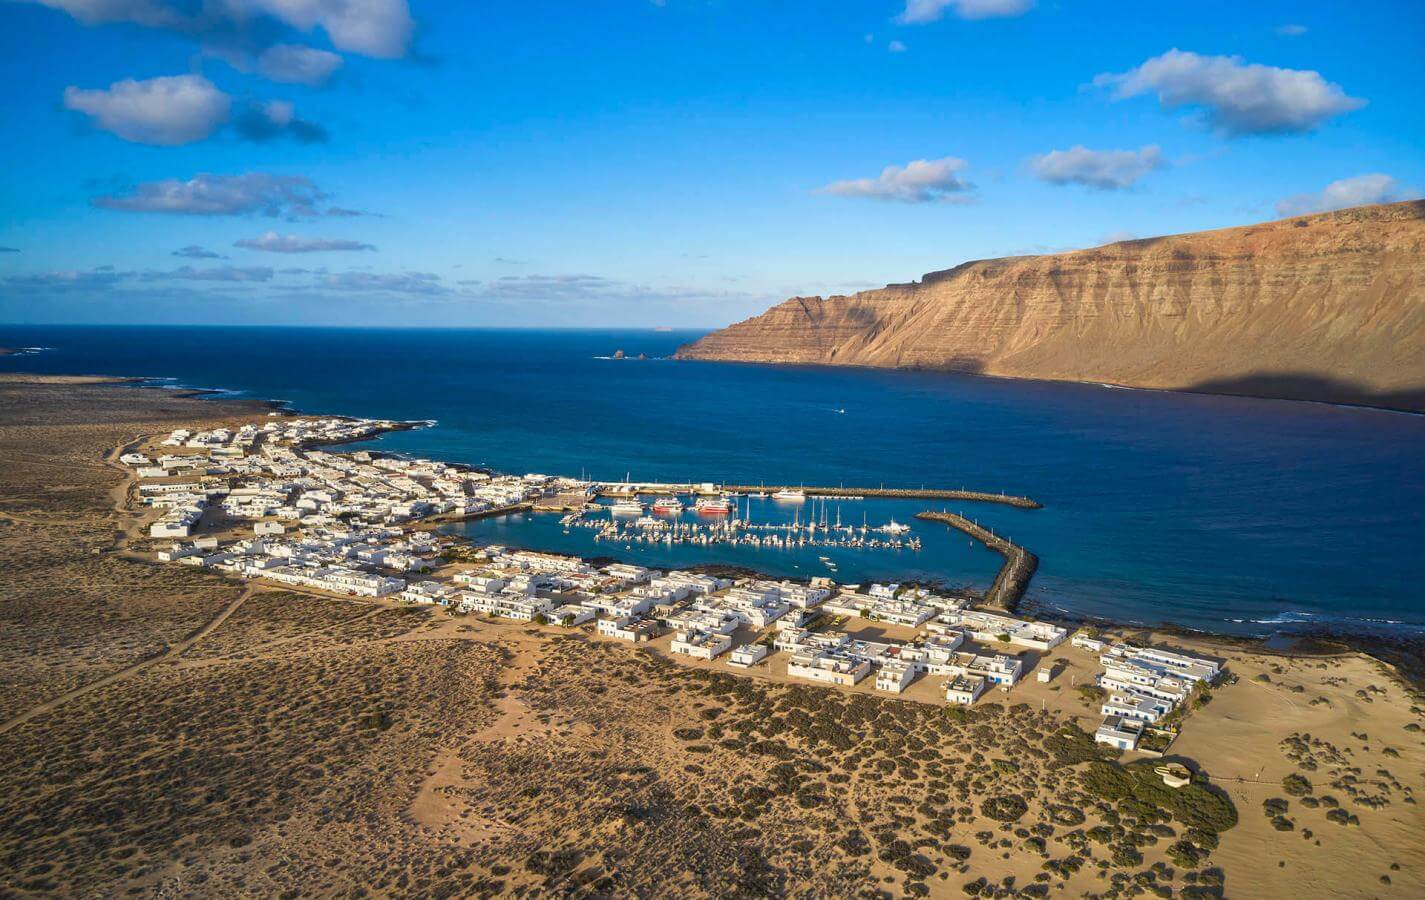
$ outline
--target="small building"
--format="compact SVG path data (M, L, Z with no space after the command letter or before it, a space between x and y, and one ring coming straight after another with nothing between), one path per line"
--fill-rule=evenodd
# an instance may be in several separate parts
M949 703L970 706L985 690L986 681L983 677L967 675L961 675L953 678L946 686L946 698Z
M575 627L595 619L595 610L581 603L571 603L559 606L547 614L547 618L550 623L568 627Z
M1143 733L1144 723L1138 720L1116 715L1109 715L1095 732L1095 741L1128 751L1134 750Z
M868 675L871 667L869 662L852 655L830 651L797 653L788 662L787 673L789 677L796 677L826 683L853 686Z
M1052 665L1043 665L1038 668L1036 672L1036 680L1040 683L1050 683L1056 673L1056 668Z
M641 642L650 640L657 635L659 626L655 620L630 617L602 618L597 622L597 633L602 636L633 642Z
M916 666L906 661L893 659L887 661L882 665L877 673L875 684L877 690L898 694L904 691L914 679L916 672Z
M745 644L732 650L729 656L728 665L745 668L756 664L766 658L769 652L769 648L766 644L760 643Z
M1071 645L1095 653L1101 653L1107 644L1104 640L1090 636L1084 632L1080 631L1074 635L1071 641Z
M696 630L676 633L670 647L670 652L685 655L694 658L712 660L731 648L732 640L731 635L714 632Z

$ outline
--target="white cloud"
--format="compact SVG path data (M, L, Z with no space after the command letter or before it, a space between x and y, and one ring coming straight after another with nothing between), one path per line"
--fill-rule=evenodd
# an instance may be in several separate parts
M332 251L355 251L376 250L374 246L354 240L340 239L306 238L291 234L281 235L274 231L269 231L256 238L242 239L235 242L234 246L245 249L268 252L293 253L325 252Z
M1420 198L1420 192L1385 174L1373 173L1333 181L1317 194L1303 194L1285 198L1276 204L1277 212L1283 216L1294 216L1358 206L1387 203Z
M337 53L294 44L280 44L266 49L258 56L256 65L258 73L271 81L317 87L324 85L343 64L342 58Z
M1021 16L1035 6L1035 0L907 0L904 10L895 20L903 24L923 24L940 20L948 9L961 19L974 20Z
M1113 88L1115 100L1154 92L1164 108L1202 107L1211 126L1228 136L1306 132L1335 116L1364 106L1366 101L1348 96L1340 86L1327 81L1316 71L1287 69L1246 63L1238 56L1206 56L1174 49L1122 74L1104 73L1094 78L1094 85Z
M1275 33L1279 36L1288 37L1297 37L1306 34L1308 30L1306 26L1298 24L1284 24L1274 29Z
M128 141L139 143L170 146L190 143L206 138L229 118L230 98L201 75L180 75L155 78L143 81L128 79L114 83L106 90L86 90L71 86L66 89L64 99L65 107L89 115L97 127Z
M875 179L859 179L834 182L819 189L818 193L847 197L861 197L879 200L909 203L965 203L970 201L968 194L974 187L958 175L968 164L963 160L951 156L935 160L915 160L903 166L888 165Z
M47 6L67 12L87 26L123 22L184 33L206 42L231 43L235 35L260 33L253 20L269 19L305 33L322 28L336 49L379 58L404 57L415 31L407 0L218 0L196 4L187 0L37 0Z
M1077 184L1102 190L1127 189L1149 172L1169 165L1158 146L1150 145L1137 150L1093 150L1079 145L1066 150L1057 150L1032 158L1029 168L1036 177L1054 184Z
M887 46L888 51L892 53L903 53L907 51L907 47L906 44L899 40L890 40Z
M171 179L141 183L124 194L93 198L92 205L113 210L194 215L240 215L258 213L270 216L307 217L322 215L316 206L328 197L306 177L251 173L240 175L215 175L203 173L188 180Z

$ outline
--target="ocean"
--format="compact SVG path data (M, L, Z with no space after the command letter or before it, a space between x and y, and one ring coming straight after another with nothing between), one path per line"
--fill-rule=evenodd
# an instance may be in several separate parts
M46 348L38 353L0 358L0 371L146 376L169 386L219 389L232 395L285 401L305 412L436 421L432 428L385 436L374 447L505 470L648 480L966 488L1029 495L1045 505L1033 511L984 504L864 500L829 504L827 517L876 526L929 507L953 509L994 527L1038 554L1042 564L1028 595L1034 605L1078 615L1252 635L1308 626L1425 632L1425 416L1324 405L926 373L671 361L667 357L697 332L0 326L0 346ZM839 581L909 579L984 588L992 578L999 558L934 523L913 522L920 551L773 550L597 543L587 529L564 529L550 515L526 515L463 525L472 539L669 565L720 562L787 576L834 575ZM752 510L755 522L809 515L765 500Z

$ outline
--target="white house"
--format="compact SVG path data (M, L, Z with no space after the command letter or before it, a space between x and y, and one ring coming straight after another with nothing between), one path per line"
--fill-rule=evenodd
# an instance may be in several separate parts
M770 653L767 644L759 643L744 644L732 650L729 656L728 665L746 668L754 665L764 659Z
M689 631L677 633L670 646L671 652L702 659L711 660L730 649L732 644L731 635L702 631Z
M986 681L983 677L968 675L960 675L953 678L946 686L946 698L949 703L960 705L971 705L985 690Z
M905 661L899 660L888 660L881 666L876 675L875 686L877 690L898 694L904 691L914 679L916 672L915 666Z
M1125 750L1134 750L1143 732L1143 722L1112 715L1107 717L1095 732L1095 741Z

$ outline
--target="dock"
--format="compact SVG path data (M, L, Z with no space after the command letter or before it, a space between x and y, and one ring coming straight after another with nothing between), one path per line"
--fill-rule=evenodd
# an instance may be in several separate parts
M596 483L596 492L603 496L620 497L640 494L657 495L697 494L704 495L731 494L773 494L780 491L798 491L809 497L822 497L830 499L862 499L870 497L892 499L921 500L942 500L992 503L1024 509L1042 509L1042 503L1025 496L962 489L861 487L853 486L753 485L701 483L617 482L613 483Z
M942 522L967 534L1004 557L1004 562L986 594L986 605L1011 613L1015 611L1038 567L1038 559L1033 553L971 520L957 514L946 511L924 511L916 514L916 519Z

